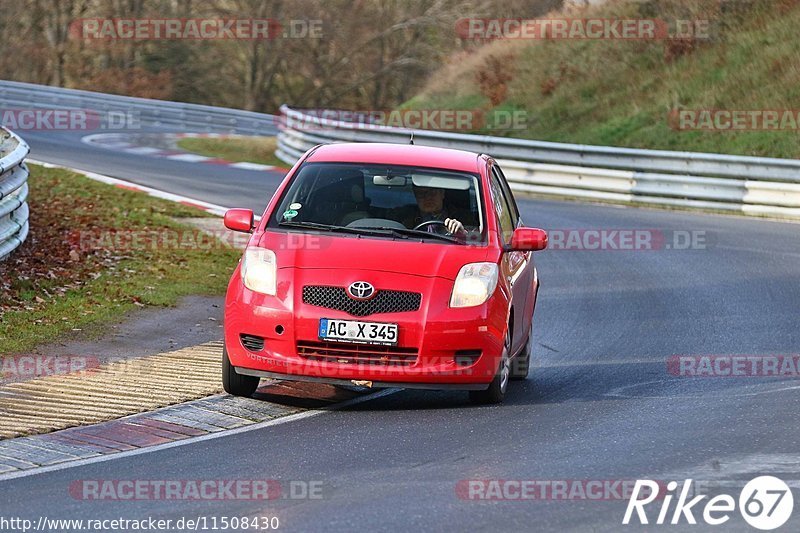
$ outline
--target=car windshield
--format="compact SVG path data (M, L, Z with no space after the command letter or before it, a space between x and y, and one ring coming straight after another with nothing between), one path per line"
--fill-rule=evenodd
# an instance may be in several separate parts
M405 166L369 165L349 163L309 163L300 168L269 221L269 227L283 227L336 230L381 236L383 234L428 237L447 237L454 242L480 243L484 241L484 226L477 175L456 172Z

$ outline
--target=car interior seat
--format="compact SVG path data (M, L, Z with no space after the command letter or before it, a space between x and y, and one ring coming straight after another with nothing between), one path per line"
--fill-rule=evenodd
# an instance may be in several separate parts
M346 226L352 222L358 220L365 218L369 218L371 215L369 211L369 202L366 200L364 192L363 177L360 182L353 183L350 187L350 197L352 204L352 210L346 213L339 222L339 225Z
M347 214L363 210L363 176L360 174L356 176L340 176L320 177L320 180L328 183L318 188L314 193L313 207L306 219L319 223L335 225L340 223L341 219ZM362 191L359 196L357 189Z

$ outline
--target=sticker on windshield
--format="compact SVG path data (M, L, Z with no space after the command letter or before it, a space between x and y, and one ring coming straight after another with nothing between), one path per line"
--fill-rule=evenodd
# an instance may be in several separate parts
M302 205L301 203L293 203L289 205L289 210L297 210L301 209Z
M299 214L296 210L291 209L286 211L283 214L283 218L287 220L290 220L294 218Z

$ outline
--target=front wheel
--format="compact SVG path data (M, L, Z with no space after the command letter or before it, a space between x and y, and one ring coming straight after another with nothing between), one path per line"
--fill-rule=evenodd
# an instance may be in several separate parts
M479 404L497 404L503 402L507 389L510 378L511 371L510 352L510 331L504 346L500 363L496 375L486 390L469 391L469 396L472 403Z
M222 366L222 377L223 387L226 392L234 396L249 397L255 392L258 387L260 380L258 377L238 374L233 366L230 362L226 349L223 347Z

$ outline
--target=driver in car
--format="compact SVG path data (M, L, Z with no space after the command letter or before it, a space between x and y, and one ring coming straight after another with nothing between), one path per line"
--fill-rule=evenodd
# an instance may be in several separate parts
M417 212L410 215L404 222L407 227L414 228L426 222L440 221L450 234L457 235L455 234L464 235L466 232L463 223L456 218L459 214L448 209L444 204L445 194L445 190L441 188L427 187L413 185L413 190L417 205ZM421 229L435 228L436 224L431 224Z

